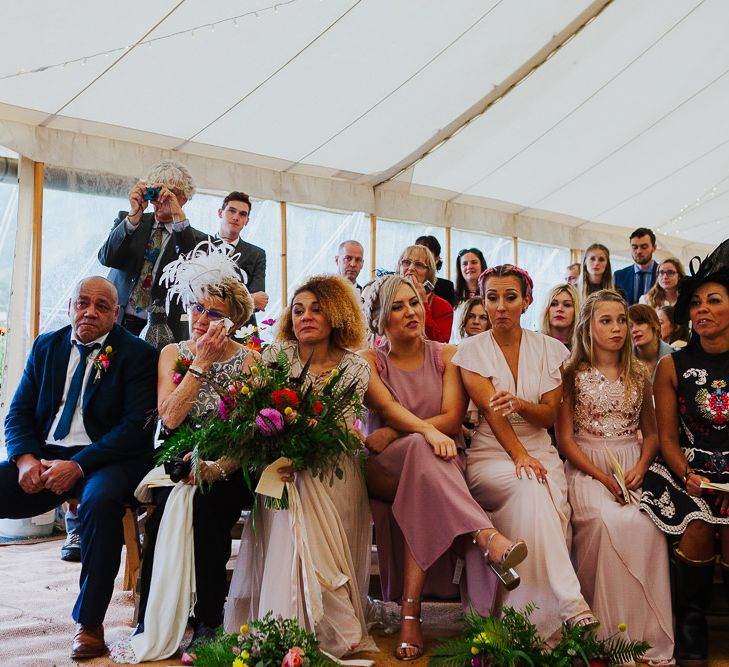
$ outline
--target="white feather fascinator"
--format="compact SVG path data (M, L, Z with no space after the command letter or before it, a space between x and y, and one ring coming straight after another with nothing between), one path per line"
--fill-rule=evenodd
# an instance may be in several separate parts
M208 239L197 244L193 250L165 266L160 277L160 284L167 287L166 308L168 312L173 298L177 298L184 309L188 309L190 305L208 296L208 287L218 285L225 279L231 279L247 284L247 274L236 264L240 254L234 252L234 247L226 243L215 244Z

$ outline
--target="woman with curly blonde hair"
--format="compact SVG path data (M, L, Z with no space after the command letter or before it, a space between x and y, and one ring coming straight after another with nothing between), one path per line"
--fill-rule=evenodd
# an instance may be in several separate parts
M285 466L277 469L281 479L297 492L300 503L291 502L290 510L272 510L258 504L255 533L249 521L244 532L226 607L225 628L232 632L248 621L262 618L269 611L286 618L297 618L302 627L315 632L323 649L338 657L356 650L377 650L367 632L364 609L368 587L371 534L369 506L361 467L356 457L342 456L339 462L343 477L323 481L309 472ZM369 383L369 364L351 351L364 341L364 320L354 292L349 284L339 276L328 275L311 277L296 289L280 320L277 341L263 350L263 363L275 362L282 353L289 359L291 375L299 375L308 362L307 380L315 391L321 390L334 370L358 386L351 409L345 418L347 425L353 429L356 413Z

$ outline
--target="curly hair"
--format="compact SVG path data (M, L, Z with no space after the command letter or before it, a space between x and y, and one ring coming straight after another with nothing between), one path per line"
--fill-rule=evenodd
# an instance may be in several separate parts
M365 330L364 319L356 295L350 283L338 275L317 275L309 278L296 289L288 305L281 315L276 339L283 342L296 340L293 328L293 307L296 297L303 292L310 292L316 296L322 312L332 329L330 343L342 349L355 350L363 346Z
M243 283L233 278L223 278L219 283L204 285L204 292L206 296L221 299L229 308L231 320L236 323L246 323L250 318L254 309L254 303L252 297Z
M192 177L187 167L179 162L171 160L162 160L151 167L147 175L146 180L150 183L161 183L171 190L177 190L186 200L190 200L193 196L196 188Z
M580 296L583 300L593 293L603 289L614 290L613 274L610 259L610 252L608 248L602 244L598 243L594 243L586 249L583 257L580 274ZM606 255L606 267L599 285L594 285L590 283L586 264L589 253L594 250L600 250Z
M628 318L628 306L622 295L614 290L600 290L589 295L582 305L577 320L573 341L572 354L565 367L563 384L565 397L574 398L574 387L576 374L580 371L593 366L595 362L595 353L592 335L592 325L597 307L604 303L617 303L621 305L627 322ZM634 388L642 391L645 381L649 379L646 368L633 354L631 337L627 334L620 352L619 360L624 380L624 397L629 397Z
M375 348L375 342L378 337L386 339L386 325L391 315L393 303L398 290L404 285L411 288L421 304L420 297L410 281L399 275L388 275L374 281L365 298L363 306L368 333L367 338L369 346Z

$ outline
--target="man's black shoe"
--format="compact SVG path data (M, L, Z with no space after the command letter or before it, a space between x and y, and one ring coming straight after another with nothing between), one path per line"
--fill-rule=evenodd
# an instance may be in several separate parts
M81 562L80 536L77 531L72 531L67 534L67 537L61 549L61 560L73 562Z

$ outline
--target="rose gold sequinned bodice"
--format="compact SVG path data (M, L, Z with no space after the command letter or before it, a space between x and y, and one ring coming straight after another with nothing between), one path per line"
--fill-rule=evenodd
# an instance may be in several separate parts
M634 387L626 400L623 378L610 382L601 372L594 368L578 371L575 377L575 396L574 429L575 433L583 433L601 437L620 437L634 434L639 426L639 420L642 403L642 391Z

